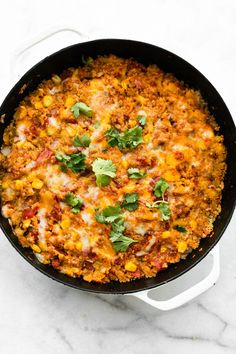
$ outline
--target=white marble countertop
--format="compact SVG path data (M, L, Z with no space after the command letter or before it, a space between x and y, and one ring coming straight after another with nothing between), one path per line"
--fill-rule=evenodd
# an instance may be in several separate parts
M221 266L220 278L214 287L190 303L178 309L167 312L161 312L130 296L117 296L93 295L68 288L51 280L35 270L18 255L4 236L0 235L0 354L57 354L72 353L95 354L114 353L133 353L137 354L150 353L166 354L173 353L236 354L236 221L235 214L220 244ZM0 99L2 100L11 87L13 51L48 27L64 24L69 24L93 38L128 38L154 43L178 54L194 65L212 82L224 99L233 116L236 117L235 63L236 59L236 1L203 0L197 1L180 0L112 1L107 0L89 1L74 0L68 1L50 1L9 0L0 4L1 19L0 24L1 53L0 60ZM63 42L51 40L43 49L39 48L34 54L37 58L24 57L29 66L44 55L78 39L64 37Z

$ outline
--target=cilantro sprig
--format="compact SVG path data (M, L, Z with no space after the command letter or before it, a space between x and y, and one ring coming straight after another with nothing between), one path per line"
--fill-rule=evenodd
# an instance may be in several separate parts
M79 117L81 113L88 117L92 117L92 109L84 103L82 102L77 102L71 107L71 111L73 114L75 118L77 118Z
M134 149L143 142L142 135L142 129L139 125L135 127L127 130L123 132L119 132L117 129L113 128L109 129L111 130L106 131L105 135L108 137L108 143L111 147L118 146L119 150Z
M153 189L154 195L158 198L163 198L164 196L165 191L169 188L169 184L166 182L164 178L160 178L158 182L155 185Z
M170 210L168 202L164 201L157 201L152 204L148 203L146 203L146 206L151 209L156 208L160 210L161 221L168 221L170 217Z
M112 223L119 218L120 218L121 210L119 203L115 203L117 204L114 206L109 206L106 208L100 213L96 214L95 219L100 223L104 224L108 223Z
M74 139L74 146L77 147L88 147L90 145L91 141L89 137L85 134L81 137L81 138L77 136Z
M70 154L59 153L55 155L56 159L63 164L60 166L65 173L69 168L72 172L77 173L78 173L85 170L86 166L85 165L85 161L86 157L83 153L79 152L79 153L72 154L68 155Z
M97 158L92 164L92 169L95 174L96 178L96 182L98 186L102 187L107 185L110 183L111 179L115 177L116 175L116 167L112 161L99 158Z
M80 210L83 204L84 204L82 200L74 194L72 193L67 193L65 196L64 200L68 205L72 206L72 207L71 211L75 214L77 214Z
M163 198L160 200L158 200L153 203L154 204L146 203L146 206L149 208L155 208L159 209L160 213L161 220L164 221L168 221L170 218L171 213L170 211L169 204L168 202L164 200L164 195L166 191L169 187L169 185L164 178L160 178L158 182L155 185L153 189L153 194L154 192L155 197L159 198Z
M139 115L137 118L139 122L139 123L141 126L145 126L146 122L146 116Z
M182 233L188 232L186 231L188 230L184 227L180 225L175 225L174 228L176 230Z
M81 58L83 64L86 65L91 66L93 63L93 58L89 56L90 57L85 57L83 54Z
M124 235L125 228L124 224L124 220L121 215L122 211L120 206L117 202L115 206L108 206L107 208L103 209L103 211L97 214L95 218L100 223L107 224L111 224L111 230L109 236L114 248L116 252L125 252L131 244L137 242L137 240L135 240L129 237Z
M128 170L128 174L130 179L140 179L146 177L147 175L146 173L141 171L137 168L129 168Z
M138 201L139 197L138 193L126 193L123 201L121 205L121 206L129 211L133 211L137 209L138 207Z

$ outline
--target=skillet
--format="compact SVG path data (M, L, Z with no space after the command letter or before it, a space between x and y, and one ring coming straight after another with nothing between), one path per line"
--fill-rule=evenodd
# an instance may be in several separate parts
M160 272L156 277L148 279L140 279L127 283L112 282L107 284L91 283L59 273L50 266L41 264L34 255L31 249L21 247L13 233L7 219L0 215L0 226L7 238L17 251L33 266L44 274L59 282L77 289L97 293L126 294L154 288L173 280L188 271L204 258L217 243L223 234L232 216L234 210L236 197L236 131L234 123L229 111L220 95L208 80L197 69L180 57L162 48L138 41L115 39L100 39L70 46L50 55L35 65L19 80L11 90L0 107L0 117L4 114L4 121L0 126L0 145L2 145L3 133L5 128L9 125L15 110L21 100L37 87L43 79L49 79L53 73L59 74L68 67L82 65L82 57L90 56L94 58L99 55L114 54L121 57L128 58L132 57L145 65L156 64L164 71L171 73L190 87L200 91L204 100L208 103L209 110L220 127L219 133L225 136L224 143L227 149L227 170L224 181L225 186L222 196L222 210L214 224L213 236L201 240L200 247L192 252L187 258L174 265L170 265L166 270ZM25 91L20 89L26 85Z

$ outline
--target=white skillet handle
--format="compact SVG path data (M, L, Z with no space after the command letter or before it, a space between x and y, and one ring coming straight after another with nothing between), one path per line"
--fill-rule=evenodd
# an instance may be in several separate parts
M151 299L148 295L150 290L140 292L136 293L128 294L136 297L142 300L148 304L160 310L165 311L171 310L179 307L183 305L201 294L207 290L215 284L219 276L220 272L220 264L219 249L219 245L216 245L210 254L213 258L213 262L212 267L209 274L202 280L190 288L179 294L167 300L163 300L159 301Z
M48 28L33 38L24 43L17 49L13 52L11 63L11 77L12 81L16 81L21 75L21 73L19 67L19 63L26 54L30 52L32 48L36 47L39 44L56 35L60 33L66 32L70 32L75 34L79 36L81 42L88 40L89 40L89 37L70 25L61 25L59 26L55 26ZM43 59L44 54L42 54L40 59ZM25 60L27 61L27 57ZM34 62L36 63L38 60ZM45 54L48 55L49 53ZM31 64L33 63L28 63Z

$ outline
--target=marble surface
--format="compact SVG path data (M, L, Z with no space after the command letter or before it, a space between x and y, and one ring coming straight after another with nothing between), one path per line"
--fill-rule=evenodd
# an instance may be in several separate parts
M65 287L47 278L35 270L20 257L1 233L0 238L0 354L35 354L94 353L98 354L111 353L156 353L160 354L181 353L236 354L236 219L235 214L220 244L221 266L220 278L215 286L188 304L178 309L167 312L161 312L130 296L115 296L93 295ZM59 39L51 41L30 53L25 54L17 63L13 64L13 57L20 47L49 27L68 24L87 34L92 38L116 37L136 39L153 43L179 54L194 65L207 76L223 97L233 116L236 116L235 66L236 58L236 4L235 0L217 1L160 0L156 1L88 1L45 1L35 2L27 0L9 0L0 4L1 17L0 28L1 49L0 64L0 99L2 100L10 88L15 75L50 52L77 40L73 33L68 39L68 33Z

